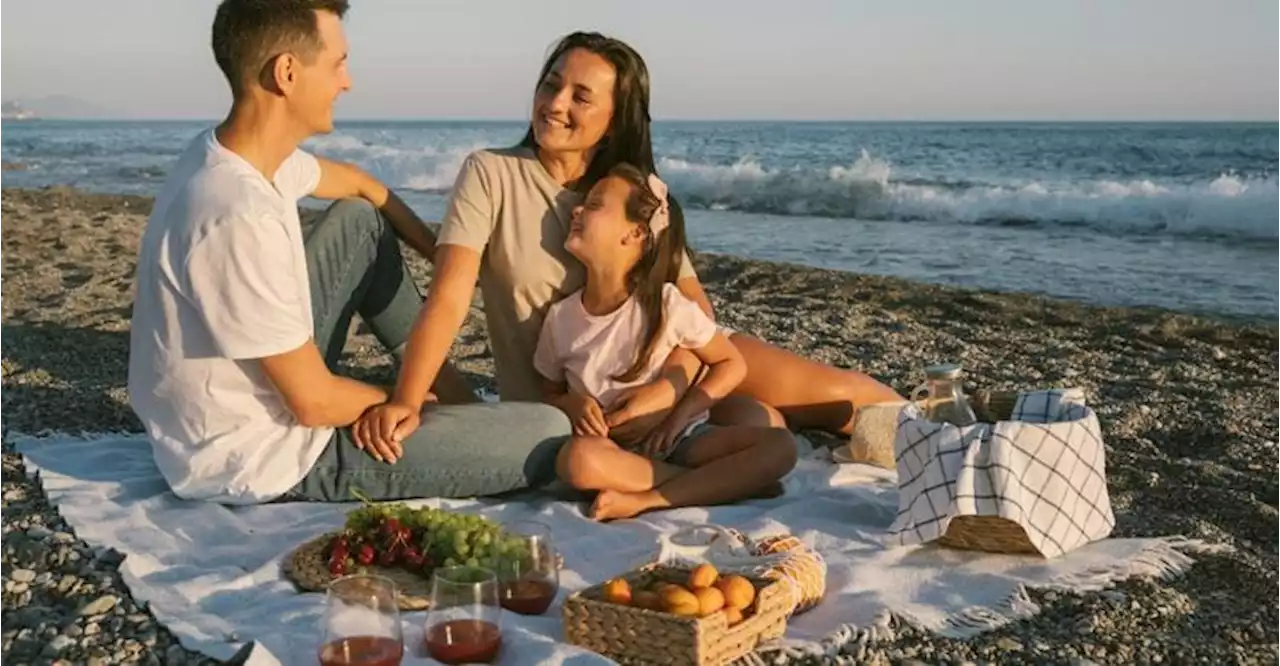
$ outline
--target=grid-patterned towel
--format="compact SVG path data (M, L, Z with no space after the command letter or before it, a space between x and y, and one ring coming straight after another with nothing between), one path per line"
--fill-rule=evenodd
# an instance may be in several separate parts
M899 512L890 530L889 542L904 545L923 543L941 538L954 516L998 516L1017 522L1027 532L1030 542L1049 559L1110 534L1115 522L1107 491L1104 458L1105 453L1097 417L1085 404L1080 389L1057 389L1020 394L1010 420L962 427L925 420L914 403L902 408L895 444L899 482Z

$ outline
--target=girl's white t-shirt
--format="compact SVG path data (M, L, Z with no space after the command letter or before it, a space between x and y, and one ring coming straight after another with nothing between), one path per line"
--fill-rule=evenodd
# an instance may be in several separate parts
M622 382L613 378L629 369L644 344L644 312L634 296L612 313L598 316L588 313L583 305L581 290L551 306L543 323L534 358L535 369L551 381L566 382L571 390L595 398L605 412L609 412L626 390L653 381L658 375L670 353L677 347L700 348L709 343L717 331L717 325L697 304L683 295L674 284L668 283L662 288L665 323L658 342L643 371L633 382Z

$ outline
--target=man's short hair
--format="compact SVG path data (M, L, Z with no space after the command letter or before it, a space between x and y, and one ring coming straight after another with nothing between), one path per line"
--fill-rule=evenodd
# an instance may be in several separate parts
M260 74L263 68L270 59L284 52L292 52L307 62L323 47L316 19L316 11L329 11L342 19L349 7L348 0L223 0L218 7L212 27L212 46L216 62L230 83L233 93L239 94L245 81Z

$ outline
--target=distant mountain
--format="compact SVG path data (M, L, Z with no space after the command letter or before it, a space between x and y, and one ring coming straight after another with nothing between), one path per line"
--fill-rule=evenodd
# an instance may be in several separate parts
M119 117L109 110L83 99L67 95L52 95L39 98L26 100L10 100L3 102L3 118L8 119L23 119L32 117L62 119L91 119Z
M0 107L0 118L7 120L23 120L35 118L35 114L17 102L13 101L5 101Z

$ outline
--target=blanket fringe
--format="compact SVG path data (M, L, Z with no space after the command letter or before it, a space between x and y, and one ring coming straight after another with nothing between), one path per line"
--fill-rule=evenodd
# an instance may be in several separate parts
M1149 539L1150 543L1143 551L1124 562L1113 565L1060 576L1046 584L1044 588L1071 591L1096 591L1108 588L1119 581L1134 577L1148 577L1169 580L1183 574L1195 563L1192 554L1217 554L1234 550L1231 546L1224 544L1212 544L1180 536Z
M818 642L783 641L762 647L737 662L741 666L780 666L795 659L818 657L837 664L855 664L864 661L871 646L895 640L897 633L893 627L899 623L927 630L949 638L966 639L1011 623L1036 616L1042 610L1030 597L1026 585L1019 585L1012 593L995 605L969 607L936 622L925 622L909 613L882 612L870 626L861 628L853 624L845 624ZM1194 563L1191 554L1215 554L1234 551L1230 545L1212 544L1182 536L1151 538L1152 543L1126 563L1063 576L1035 588L1080 592L1100 591L1111 587L1118 582L1135 577L1152 577L1167 581L1182 574Z

